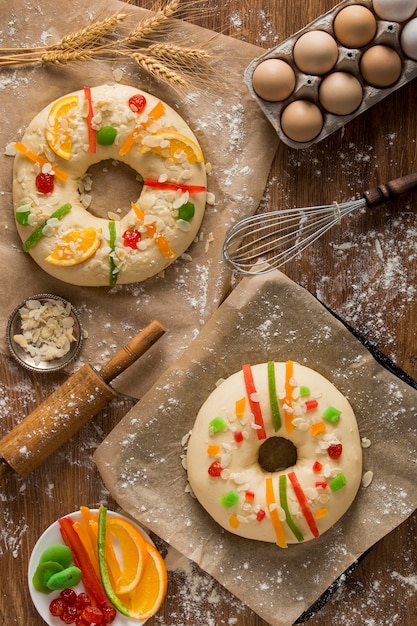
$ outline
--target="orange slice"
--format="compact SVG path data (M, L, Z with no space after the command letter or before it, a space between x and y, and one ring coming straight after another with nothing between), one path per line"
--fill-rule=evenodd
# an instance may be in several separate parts
M109 518L106 527L110 539L115 549L116 554L120 554L120 562L121 572L115 581L115 586L114 590L117 595L127 594L136 588L143 574L148 559L147 542L136 528L126 520L117 518Z
M146 543L148 558L139 583L131 593L123 597L123 601L128 609L130 616L138 620L145 620L155 615L163 603L167 590L168 579L167 572L164 561L158 551L152 544Z
M171 158L176 162L184 161L184 155L188 162L193 164L199 162L204 162L204 157L199 145L187 136L177 132L169 131L160 131L150 136L152 143L149 145L142 145L141 152L151 151L162 156L166 156ZM152 144L155 137L155 145Z
M78 103L78 95L68 95L56 101L52 106L49 113L46 129L46 138L49 145L56 154L66 160L70 160L72 149L72 141L70 125L70 120L71 114Z
M69 231L60 238L60 242L52 253L44 259L49 263L58 266L72 266L80 264L90 258L96 251L99 247L101 241L99 236L100 232L95 227L90 227L85 229Z

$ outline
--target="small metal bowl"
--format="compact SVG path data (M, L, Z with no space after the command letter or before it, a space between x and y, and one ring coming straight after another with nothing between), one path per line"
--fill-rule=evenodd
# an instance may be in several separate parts
M28 298L14 309L9 318L6 332L8 345L10 352L19 364L28 370L36 372L56 372L66 367L69 363L75 359L78 354L81 347L83 335L78 315L73 305L61 297L53 294L38 294ZM14 336L22 333L22 321L20 315L20 309L26 305L28 300L37 300L42 304L49 302L60 301L65 307L70 304L70 315L74 322L73 329L73 333L75 340L71 342L69 351L64 356L49 360L39 360L32 356L14 340Z

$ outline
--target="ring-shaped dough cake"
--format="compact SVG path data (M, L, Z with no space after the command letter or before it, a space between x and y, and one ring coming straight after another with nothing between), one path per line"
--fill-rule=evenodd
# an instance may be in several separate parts
M246 365L217 386L200 409L188 442L187 457L188 480L195 496L208 513L225 529L244 538L276 543L281 547L317 538L335 524L353 502L360 484L362 472L362 451L356 418L347 399L331 382L315 371L292 361Z
M16 151L13 186L16 223L24 248L44 271L61 280L72 284L88 286L102 286L142 281L163 270L188 248L195 238L201 224L206 204L206 169L202 152L195 136L181 116L165 103L152 95L126 85L115 84L86 88L66 95L56 100L36 115L27 128L21 141L15 144ZM83 192L83 182L87 171L93 164L110 159L126 163L144 180L141 193L118 220L117 187L113 196L108 198L106 209L109 219L95 216L88 210L88 194Z

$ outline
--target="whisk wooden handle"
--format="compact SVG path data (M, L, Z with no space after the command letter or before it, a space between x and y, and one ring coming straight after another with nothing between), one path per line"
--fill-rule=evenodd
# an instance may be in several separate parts
M414 173L395 179L387 183L378 186L365 192L363 196L369 208L377 207L388 201L394 200L406 193L411 191L417 188L417 173Z

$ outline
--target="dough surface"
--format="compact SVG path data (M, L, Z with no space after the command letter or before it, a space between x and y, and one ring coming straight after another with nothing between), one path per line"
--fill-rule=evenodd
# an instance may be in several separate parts
M290 361L246 366L220 383L207 399L199 411L188 443L187 454L188 479L193 493L212 518L228 531L249 539L278 543L281 547L318 537L335 524L351 505L359 488L362 472L362 450L356 418L346 397L328 380L312 369ZM273 424L274 410L271 395L277 399L281 425ZM252 377L253 388L248 388L243 369ZM261 415L262 426L256 414Z
M28 125L15 156L13 190L17 229L27 251L44 271L65 282L86 286L103 286L142 281L162 271L184 252L195 239L203 218L206 202L206 169L202 152L196 137L182 117L168 105L152 95L130 86L113 84L91 87L91 113L84 89L67 94L45 107ZM118 203L117 175L114 193L106 199L107 204L98 218L88 210L89 190L85 188L89 168L95 164L109 160L122 162L134 170L143 186L139 197L132 198L133 205L120 207ZM52 174L53 190L47 193L38 190L38 174ZM142 111L134 110L129 103L132 97L145 97L146 104ZM26 244L36 229L44 230L34 245ZM68 205L70 210L56 218L53 214ZM95 149L91 148L91 136L95 142ZM80 244L82 236L88 241Z

